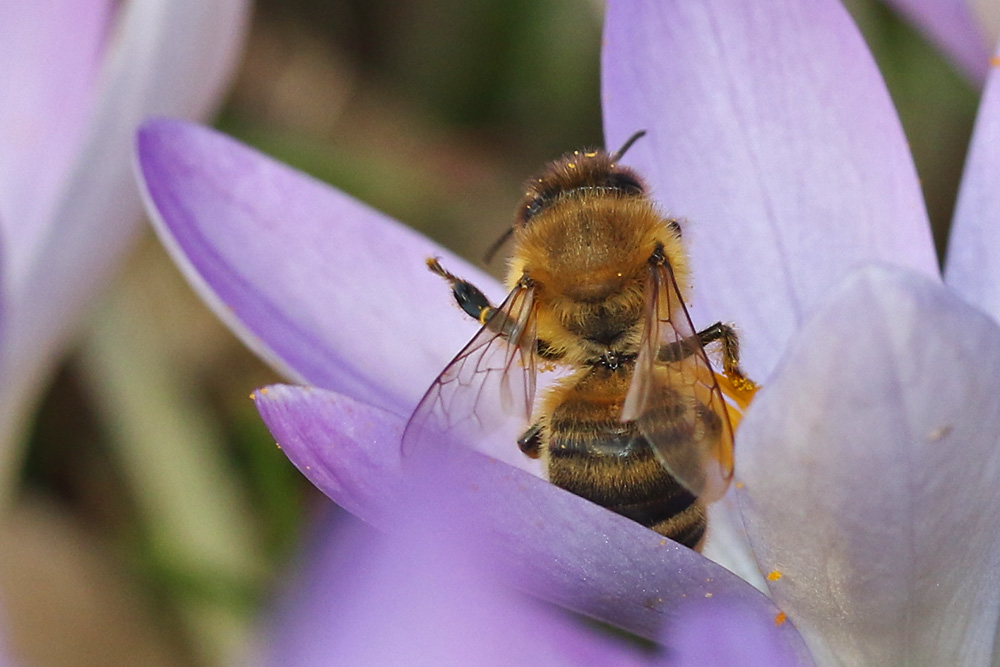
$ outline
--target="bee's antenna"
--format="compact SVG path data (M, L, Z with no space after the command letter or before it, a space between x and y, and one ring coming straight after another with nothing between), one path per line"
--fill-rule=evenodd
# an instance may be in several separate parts
M639 130L626 140L620 149L611 155L611 158L613 162L619 161L635 142L647 134L647 130Z
M491 263L493 258L506 241L510 238L514 230L513 226L506 229L502 235L488 248L484 255L484 263L487 264Z

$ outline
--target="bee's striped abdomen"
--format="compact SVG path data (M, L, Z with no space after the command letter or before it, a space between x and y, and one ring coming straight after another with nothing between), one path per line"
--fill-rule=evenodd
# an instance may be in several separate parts
M547 440L545 444L549 480L558 486L618 513L692 548L699 544L705 532L706 518L704 506L663 468L647 442L632 423L623 423L618 419L629 375L623 371L622 383L608 377L605 371L597 370L580 381L573 390L564 394L560 403L554 407L547 425Z

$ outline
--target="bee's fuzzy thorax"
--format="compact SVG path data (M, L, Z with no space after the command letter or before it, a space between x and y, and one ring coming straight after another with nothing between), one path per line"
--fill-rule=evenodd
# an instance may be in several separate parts
M533 282L539 307L539 329L555 347L574 349L574 341L595 340L595 348L577 342L574 357L586 357L602 343L626 353L637 345L651 258L658 247L662 247L679 285L686 285L688 278L687 258L679 239L648 198L578 191L560 197L530 224L516 228L514 251L509 265L508 284L511 288L526 275Z

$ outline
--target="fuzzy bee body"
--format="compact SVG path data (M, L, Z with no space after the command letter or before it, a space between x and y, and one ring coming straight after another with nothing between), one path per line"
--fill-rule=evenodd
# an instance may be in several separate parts
M705 505L722 496L732 474L733 423L755 388L738 367L738 340L730 327L719 323L697 333L685 309L689 273L678 221L660 215L638 174L617 162L631 142L614 154L598 151L570 153L550 164L541 175L528 181L512 227L514 248L508 266L508 297L495 308L475 286L447 272L435 259L428 262L431 269L449 281L458 304L484 326L435 381L416 410L404 435L404 450L429 434L466 420L457 410L475 413L487 397L501 394L523 407L527 428L517 443L526 455L541 459L551 482L693 548L700 548L706 529ZM562 366L568 372L535 398L535 377L539 364ZM721 342L722 373L714 373L703 346Z
M613 369L598 364L588 369L570 385L552 392L552 409L546 418L547 436L540 452L550 481L558 486L618 513L692 548L699 544L706 528L705 506L681 485L658 461L652 448L633 422L621 422L620 415L633 369L633 362Z

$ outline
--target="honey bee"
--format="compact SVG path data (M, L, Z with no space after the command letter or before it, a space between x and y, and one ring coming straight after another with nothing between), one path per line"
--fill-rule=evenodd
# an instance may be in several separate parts
M635 133L615 154L600 150L570 152L548 165L541 174L527 182L509 234L515 242L507 273L508 295L499 306L492 305L480 289L447 271L436 258L427 260L430 270L447 280L460 307L482 327L433 382L408 422L403 438L404 453L417 446L433 446L446 433L466 424L485 429L484 415L497 400L508 410L519 403L523 422L517 444L525 456L541 459L549 481L691 548L700 550L707 526L706 505L723 496L733 474L733 436L735 424L756 388L740 368L738 339L731 326L720 322L696 332L685 306L690 272L678 220L661 216L637 172L618 163L625 152L644 132ZM546 389L536 405L536 374L553 365L565 372ZM715 373L704 348L717 344L722 373Z

